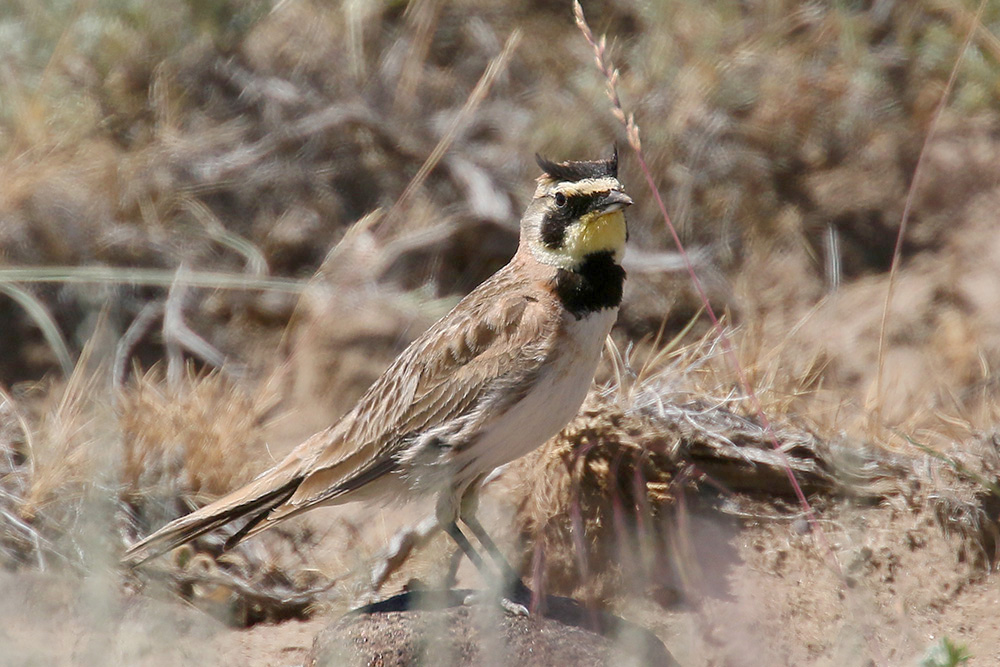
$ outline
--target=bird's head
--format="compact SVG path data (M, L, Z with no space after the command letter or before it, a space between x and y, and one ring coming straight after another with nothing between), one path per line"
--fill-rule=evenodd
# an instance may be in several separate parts
M538 179L538 187L521 223L521 245L527 247L538 261L562 269L573 270L580 266L588 256L600 253L611 253L617 263L621 261L628 233L623 209L633 203L618 179L618 158L616 149L611 158L597 161L572 161L555 163L536 155L536 161L545 173Z

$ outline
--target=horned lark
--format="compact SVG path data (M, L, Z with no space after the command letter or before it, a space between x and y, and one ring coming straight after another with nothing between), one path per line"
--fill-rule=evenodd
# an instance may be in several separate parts
M514 258L409 346L340 421L303 442L283 461L242 488L163 527L130 548L124 560L136 564L243 516L249 519L229 540L226 547L311 508L360 500L406 499L416 494L437 494L436 515L440 524L481 571L485 563L458 526L461 519L509 577L515 576L475 517L476 493L483 478L496 468L530 452L560 431L577 413L593 379L606 336L616 319L626 275L620 264L628 237L623 209L632 203L618 179L617 151L607 160L554 163L535 156L544 173L521 221L519 246ZM510 584L523 587L518 578Z

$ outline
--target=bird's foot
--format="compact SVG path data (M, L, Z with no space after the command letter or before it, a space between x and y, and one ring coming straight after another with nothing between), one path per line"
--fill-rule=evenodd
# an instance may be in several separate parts
M513 616L528 617L530 614L528 607L522 604L513 601L505 597L500 599L500 605L504 611Z
M505 592L500 596L498 601L501 608L506 612L512 615L526 617L530 615L529 607L532 599L532 591L519 580L507 586ZM487 591L477 591L467 596L464 601L465 605L479 604L488 601L498 600L495 596Z

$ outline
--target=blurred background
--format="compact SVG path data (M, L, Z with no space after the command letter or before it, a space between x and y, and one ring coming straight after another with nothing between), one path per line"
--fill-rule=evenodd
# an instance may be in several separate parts
M306 281L355 221L380 207L390 218L367 227L365 259L332 261L329 272L360 262L331 281L358 280L341 294L353 334L323 332L333 347L398 345L402 330L415 332L504 263L516 246L517 220L532 191L536 151L555 159L593 159L620 145L623 177L638 202L631 210L630 284L617 335L631 341L682 330L701 308L604 94L604 84L564 2L290 2L84 0L2 5L0 85L0 259L5 267L94 267L161 269L153 284L4 281L28 292L57 328L74 359L104 310L111 336L121 336L150 302L163 302L176 268ZM767 351L769 384L780 393L795 387L832 391L839 424L851 426L874 408L892 426L938 411L983 426L998 351L991 197L997 183L997 8L988 5L964 54L959 51L975 20L975 3L955 1L761 2L593 2L584 9L621 73L618 90L639 124L652 175L717 309L743 330L748 364ZM295 308L298 286L259 290L195 289L183 298L183 321L219 353L195 361L267 366ZM0 301L0 376L6 385L36 381L59 370L59 354L34 313L9 295ZM922 180L914 190L892 310L881 387L874 376L887 273L920 150L926 150ZM164 357L161 326L152 315L128 355L145 369ZM359 293L372 286L410 297L389 309L366 308ZM520 32L478 99L461 108L515 29ZM957 78L935 134L929 138L931 120L955 64Z
M8 566L59 561L60 546L44 547L92 498L88 489L114 487L131 511L130 536L230 487L345 410L407 343L510 258L517 245L518 219L533 192L536 152L555 160L606 157L617 143L623 180L631 195L627 296L613 338L626 359L650 357L663 348L696 350L670 369L705 397L738 394L736 377L715 352L710 324L605 93L606 85L565 1L188 0L169 3L146 0L0 0L0 381L6 469L0 472L0 528ZM1000 40L1000 4L967 0L610 0L583 3L588 19L620 73L617 93L640 127L645 159L686 249L767 412L821 437L873 446L889 455L914 456L913 438L942 453L991 439L997 423L1000 355ZM122 437L134 446L120 469L93 454L70 456L84 442L109 452ZM905 207L908 220L888 308L889 274ZM729 405L738 414L749 412L741 393Z

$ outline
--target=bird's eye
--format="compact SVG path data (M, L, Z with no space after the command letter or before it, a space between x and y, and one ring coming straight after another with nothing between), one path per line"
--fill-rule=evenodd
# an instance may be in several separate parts
M561 192L555 193L555 202L558 207L562 207L566 205L567 201L566 195Z

